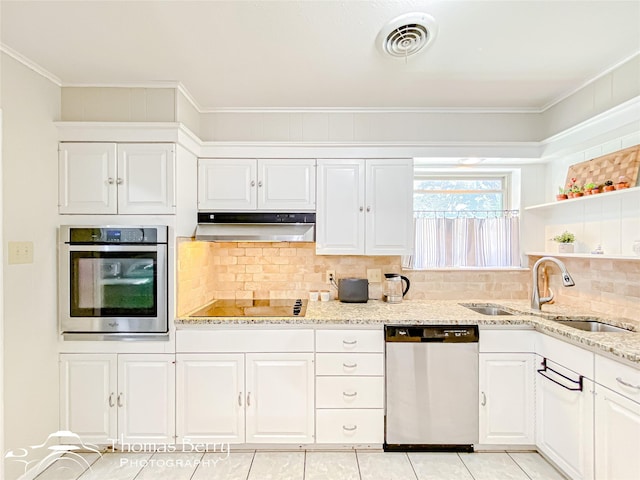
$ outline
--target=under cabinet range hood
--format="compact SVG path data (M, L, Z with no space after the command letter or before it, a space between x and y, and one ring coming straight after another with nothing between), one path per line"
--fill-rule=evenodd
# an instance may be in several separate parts
M315 222L316 214L311 212L295 213L243 212L239 213L231 212L198 212L198 225L196 231L196 240L227 242L239 241L246 242L315 242Z

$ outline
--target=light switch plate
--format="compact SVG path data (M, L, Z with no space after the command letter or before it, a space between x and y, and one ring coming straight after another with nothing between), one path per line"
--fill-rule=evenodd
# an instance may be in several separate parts
M33 242L29 241L17 242L10 241L8 244L8 264L28 264L33 263Z
M367 269L367 278L370 283L381 283L381 269Z

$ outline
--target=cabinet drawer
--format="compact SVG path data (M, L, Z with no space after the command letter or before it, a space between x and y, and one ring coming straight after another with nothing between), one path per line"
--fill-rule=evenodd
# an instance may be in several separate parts
M346 409L338 409L334 410L316 410L316 422L317 426L316 437L316 443L338 443L342 444L365 443L382 444L384 439L384 413L383 409L376 409L362 410L354 409L350 410Z
M384 404L384 379L382 376L378 377L356 377L343 376L339 377L317 377L316 382L316 408L383 408Z
M541 356L546 358L589 379L594 380L594 354L591 352L552 337L543 334L536 336L536 353Z
M626 397L634 400L640 403L640 370L608 358L596 354L595 363L595 378L596 382L607 387L616 392Z
M482 354L483 352L496 353L533 353L535 350L535 338L538 333L533 330L488 330L480 329L479 340L479 350Z
M313 329L254 329L250 330L238 328L230 330L197 330L179 330L176 335L176 350L180 353L230 353L234 352L243 353L284 352L313 352Z
M384 374L384 355L376 353L348 354L332 353L318 353L316 356L316 374L328 376L380 376Z
M316 352L384 352L384 333L382 328L374 330L320 330L316 331Z

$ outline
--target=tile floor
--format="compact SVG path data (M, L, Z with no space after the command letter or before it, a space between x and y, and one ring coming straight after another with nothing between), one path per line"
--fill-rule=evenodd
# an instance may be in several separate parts
M256 452L233 452L228 455L213 453L156 453L152 454L130 453L85 454L76 462L56 462L36 478L39 480L258 480L565 480L563 476L559 473L537 453L530 452L516 453L405 453L370 451L350 451L334 452L316 451L274 452L260 451Z

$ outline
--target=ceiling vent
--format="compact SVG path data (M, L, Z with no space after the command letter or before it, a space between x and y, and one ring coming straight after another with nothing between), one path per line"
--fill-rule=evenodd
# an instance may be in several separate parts
M398 17L394 19L383 28L378 35L378 43L383 52L397 58L405 58L414 55L423 50L434 40L437 32L437 27L434 19L430 15L423 13L410 13Z

